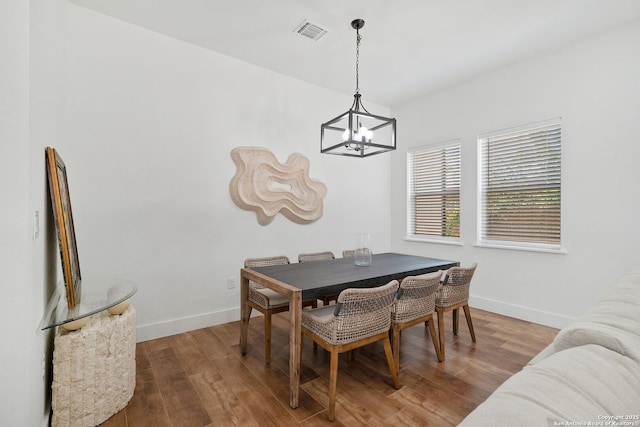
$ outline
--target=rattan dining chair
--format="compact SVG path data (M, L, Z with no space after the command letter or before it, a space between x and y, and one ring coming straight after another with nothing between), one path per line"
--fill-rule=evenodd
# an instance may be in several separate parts
M436 331L434 314L436 293L442 277L442 271L416 276L409 276L404 278L400 284L391 312L391 328L392 344L396 373L399 374L400 360L400 345L401 331L407 328L423 322L429 330L438 362L443 360Z
M354 258L355 256L355 249L351 249L347 250L343 250L342 253L342 257L345 258ZM371 254L373 255L372 251Z
M343 250L342 253L343 258L354 258L355 256L355 250L351 249L352 250Z
M471 336L473 342L476 342L470 311L468 304L470 284L478 263L474 263L471 267L453 267L448 270L438 290L435 303L438 321L438 334L441 354L443 361L445 357L444 312L453 311L452 315L453 319L453 333L457 336L459 320L458 310L461 306L464 311L467 323Z
M389 336L391 317L390 312L398 287L398 282L394 280L385 285L373 288L346 289L340 293L336 305L329 306L303 311L301 327L302 335L306 335L330 353L330 368L328 393L329 397L328 418L332 422L335 417L335 408L339 354L379 341L383 341L384 350L395 389L400 387L394 366L393 356Z
M333 252L329 251L323 251L325 252L306 253L302 253L298 255L298 262L303 262L325 260L335 259ZM338 294L333 294L331 295L326 295L319 298L323 303L323 305L329 305L331 301L336 301Z
M277 313L284 312L289 310L289 300L284 296L272 290L250 280L249 285L248 305L249 307L249 320L251 317L251 310L254 308L259 311L264 315L264 342L265 364L270 364L271 358L271 316ZM273 256L275 257L255 258L246 259L244 263L245 268L290 264L289 258L285 256ZM308 301L302 301L302 307L308 306L317 307L317 300L313 299Z
M335 259L333 252L329 251L323 251L325 252L304 253L298 254L298 262L302 262L315 261L324 260Z

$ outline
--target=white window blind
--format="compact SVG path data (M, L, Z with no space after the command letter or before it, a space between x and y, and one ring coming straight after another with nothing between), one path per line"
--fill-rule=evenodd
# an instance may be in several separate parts
M459 141L442 143L437 146L423 147L408 152L408 238L438 237L443 238L458 238L460 234L460 165L461 153Z
M511 245L530 247L538 246L554 249L560 249L561 229L561 124L558 119L541 124L533 125L526 128L479 137L480 181L480 243L506 242Z

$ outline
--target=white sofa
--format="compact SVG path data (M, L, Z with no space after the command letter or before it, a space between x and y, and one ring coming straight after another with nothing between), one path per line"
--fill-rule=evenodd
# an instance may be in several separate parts
M548 347L530 361L524 368L501 385L492 395L465 418L459 426L467 427L526 426L640 426L640 267L636 267L622 276L606 289L596 304L559 333Z

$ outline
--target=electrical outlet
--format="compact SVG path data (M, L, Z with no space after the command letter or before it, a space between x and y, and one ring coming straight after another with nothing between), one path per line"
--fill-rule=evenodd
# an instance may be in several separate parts
M236 288L238 284L238 280L237 277L231 276L229 277L228 278L227 283L228 289L232 289Z

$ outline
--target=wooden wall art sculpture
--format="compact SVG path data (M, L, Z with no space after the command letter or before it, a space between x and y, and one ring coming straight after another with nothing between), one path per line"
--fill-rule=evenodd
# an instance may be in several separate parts
M255 211L259 224L264 225L271 223L276 214L280 213L293 222L300 224L307 224L315 221L321 217L323 212L323 201L327 191L325 184L309 177L309 160L304 156L298 153L292 153L284 164L280 163L272 152L265 148L259 147L236 147L231 152L231 157L235 164L237 170L229 185L231 197L235 204L242 209Z

